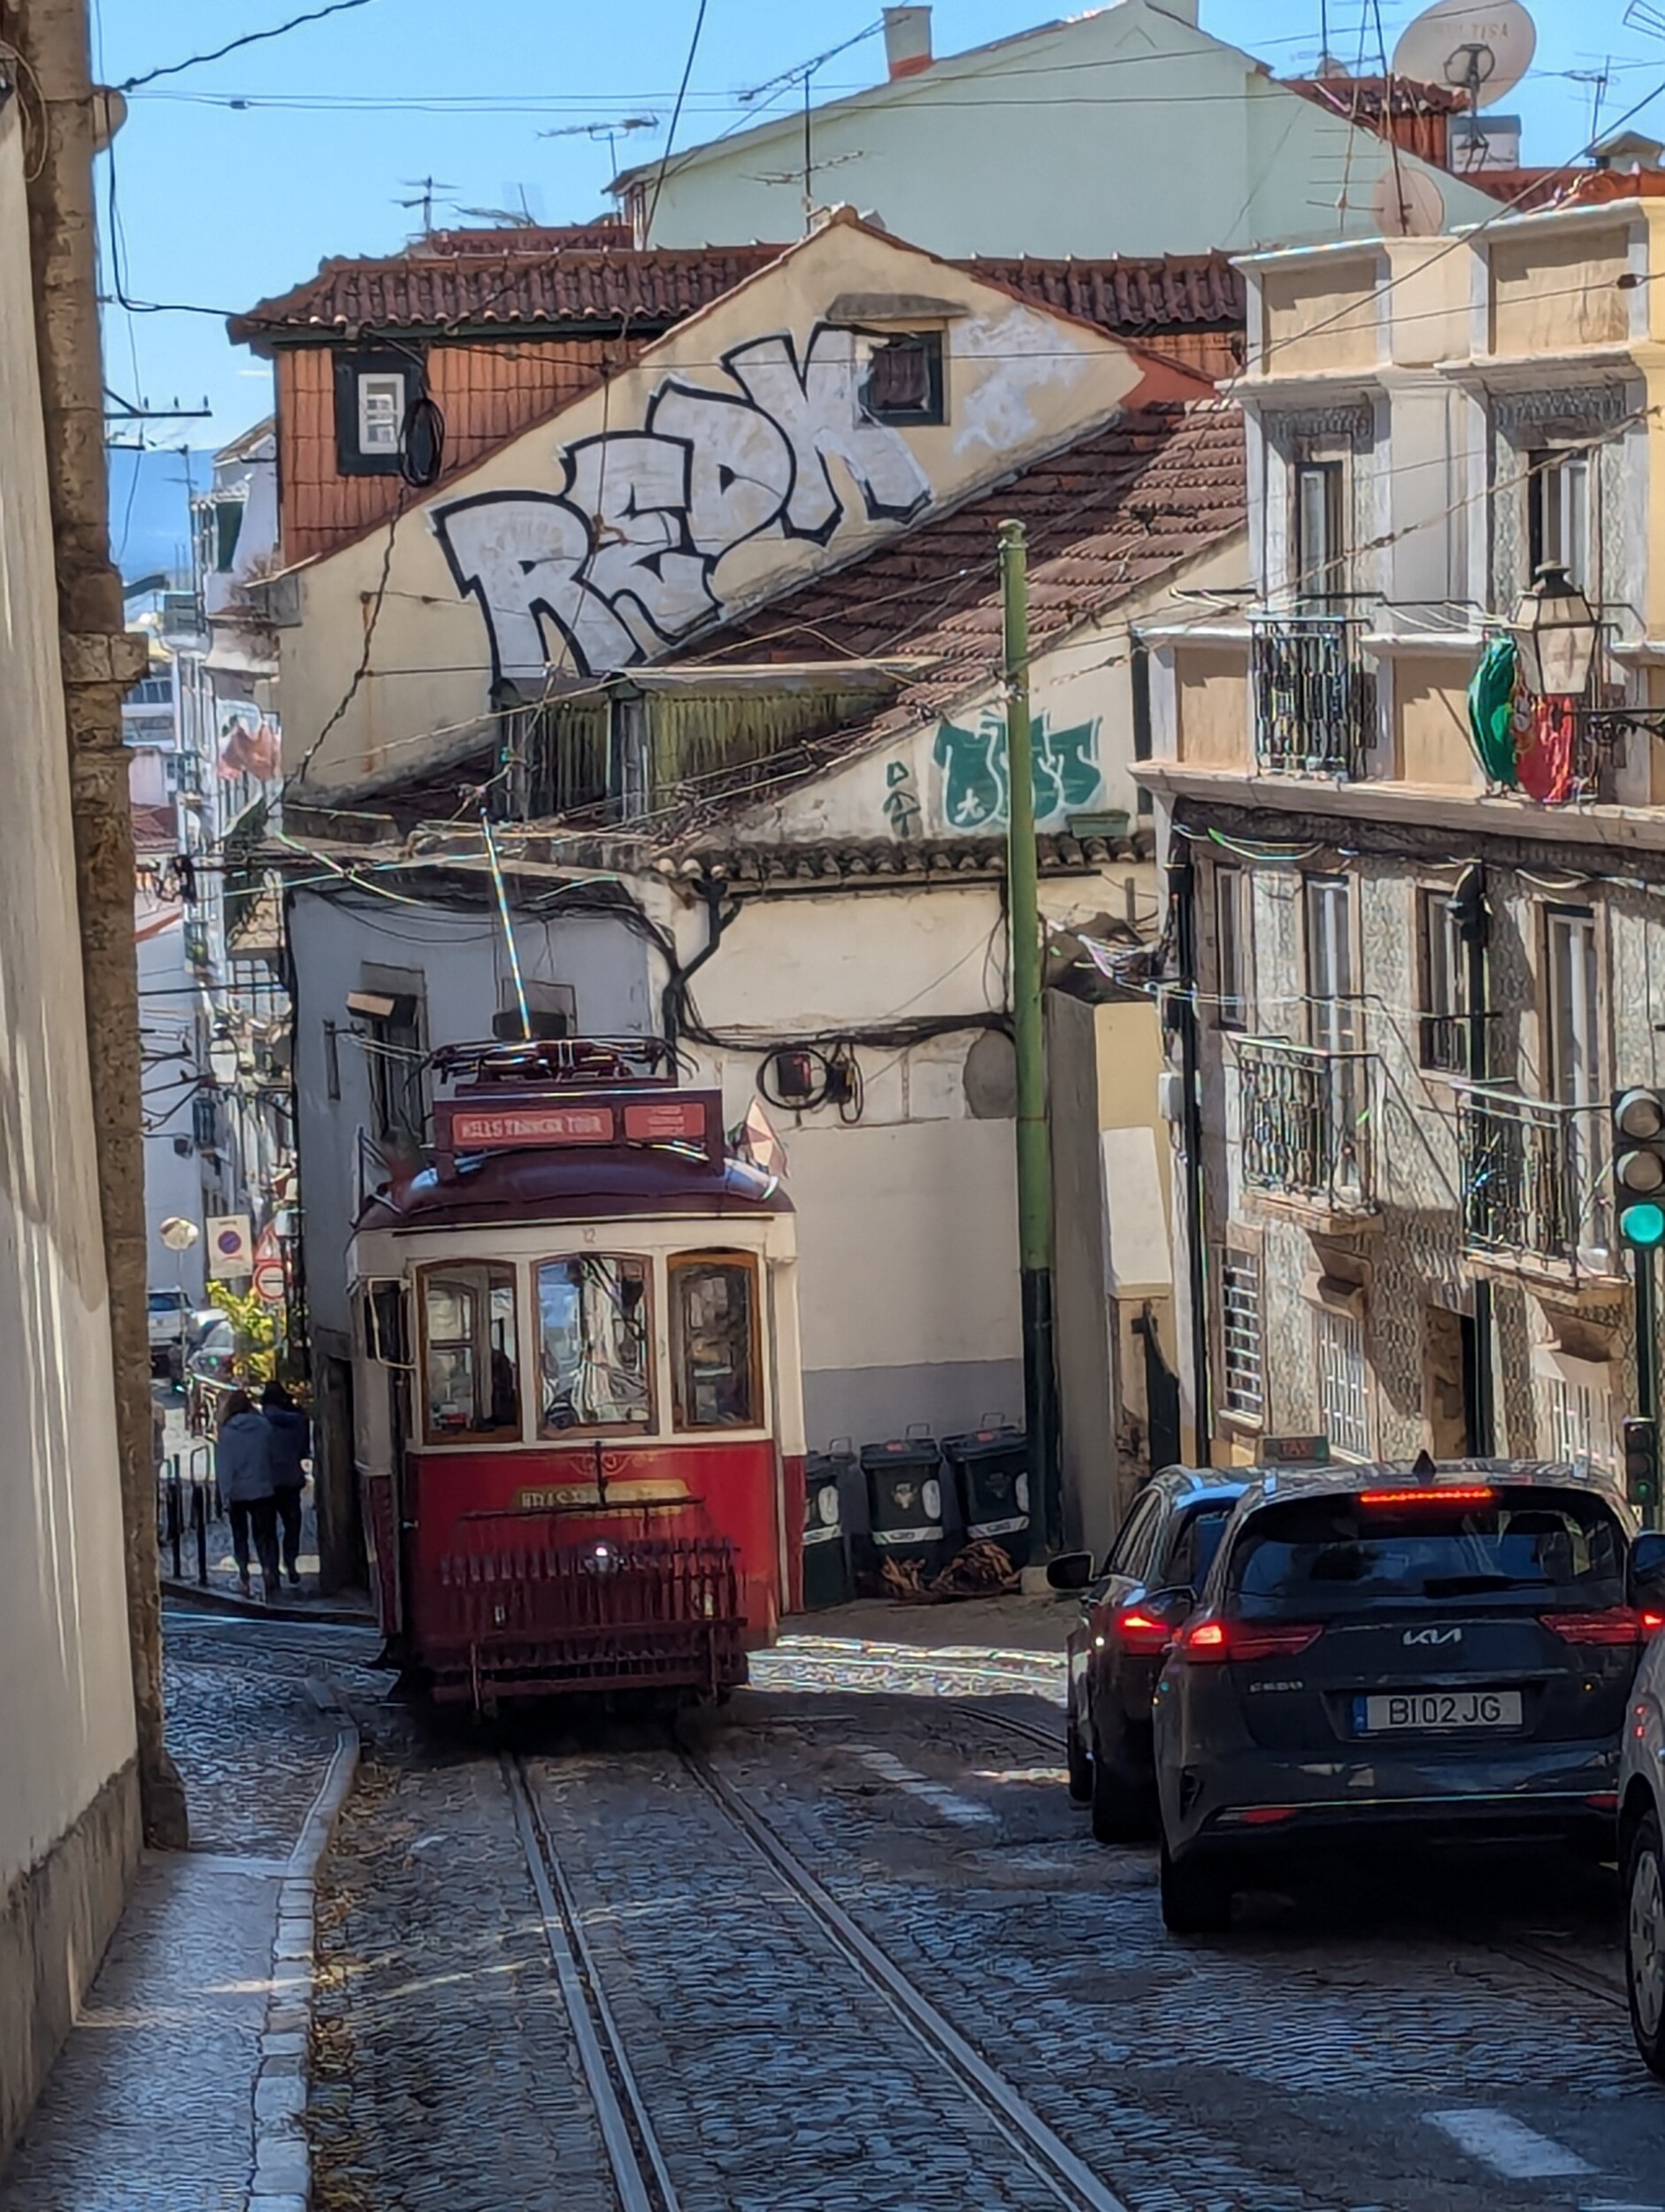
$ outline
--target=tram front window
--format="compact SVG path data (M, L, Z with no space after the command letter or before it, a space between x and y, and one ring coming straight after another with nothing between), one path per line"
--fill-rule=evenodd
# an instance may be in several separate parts
M647 1263L641 1260L587 1254L546 1261L538 1269L540 1336L541 1433L548 1436L581 1429L650 1429L653 1417Z
M511 1267L487 1263L459 1263L425 1271L423 1280L426 1440L431 1443L454 1442L465 1439L515 1440L520 1432L515 1274Z
M747 1257L689 1255L670 1262L671 1353L676 1426L682 1430L762 1426L763 1420L756 1325L755 1264Z

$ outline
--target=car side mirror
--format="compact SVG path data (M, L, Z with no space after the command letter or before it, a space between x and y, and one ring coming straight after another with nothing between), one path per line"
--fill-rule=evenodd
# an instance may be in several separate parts
M1092 1553L1084 1551L1062 1554L1048 1562L1046 1570L1048 1587L1059 1592L1078 1592L1085 1588L1094 1578L1094 1564Z
M1654 1603L1665 1598L1665 1532L1649 1532L1638 1536L1631 1546L1628 1571L1629 1589L1632 1598L1644 1597Z

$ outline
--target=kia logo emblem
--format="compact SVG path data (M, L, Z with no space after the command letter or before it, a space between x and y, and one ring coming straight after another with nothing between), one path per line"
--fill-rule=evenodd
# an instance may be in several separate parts
M1402 1640L1406 1646L1438 1646L1460 1643L1463 1639L1461 1627L1446 1628L1433 1627L1405 1631Z

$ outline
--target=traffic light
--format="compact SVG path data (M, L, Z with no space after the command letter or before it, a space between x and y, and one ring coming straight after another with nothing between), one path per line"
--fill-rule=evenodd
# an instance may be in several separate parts
M1665 1241L1665 1093L1654 1088L1632 1087L1615 1094L1611 1107L1613 1173L1620 1235L1624 1242L1638 1249L1652 1250Z
M1659 1424L1651 1418L1628 1417L1623 1421L1623 1452L1625 1488L1629 1500L1641 1510L1650 1525L1653 1524L1661 1497L1661 1459Z

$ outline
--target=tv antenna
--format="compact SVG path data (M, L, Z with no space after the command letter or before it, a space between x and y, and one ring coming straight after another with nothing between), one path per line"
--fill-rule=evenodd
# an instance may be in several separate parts
M611 176L618 175L617 141L619 137L657 127L661 118L653 114L642 114L605 122L573 125L535 134L538 138L549 140L585 136L595 142L604 138L608 144Z
M527 187L523 184L513 184L505 188L517 196L519 203L517 207L499 206L464 206L454 204L455 211L460 216L473 219L495 227L509 228L536 227L539 221L531 206Z
M1665 12L1650 0L1630 0L1621 22L1624 27L1639 29L1657 37L1665 38Z
M453 185L428 175L420 180L400 180L401 184L414 192L418 196L396 200L395 204L405 209L421 208L421 228L424 234L431 234L433 227L432 215L434 199L438 196L454 191L457 188Z

